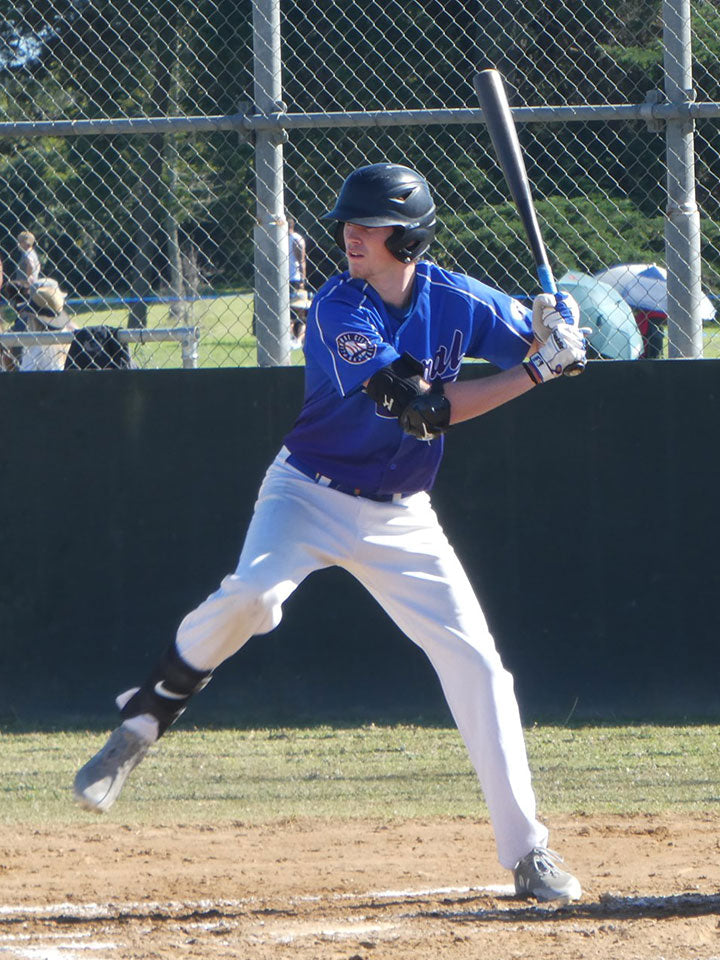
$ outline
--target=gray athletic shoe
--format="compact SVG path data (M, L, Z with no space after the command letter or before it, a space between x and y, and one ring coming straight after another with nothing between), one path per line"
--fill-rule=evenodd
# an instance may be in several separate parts
M569 873L557 868L557 862L562 862L562 858L555 852L543 847L537 847L520 860L513 871L514 875L516 895L520 897L534 897L541 902L560 901L566 903L580 899L582 892L580 882Z
M127 777L146 755L150 745L147 741L121 725L111 735L104 747L81 768L76 775L74 783L74 794L77 801L87 809L99 812L106 812L112 806L119 795Z

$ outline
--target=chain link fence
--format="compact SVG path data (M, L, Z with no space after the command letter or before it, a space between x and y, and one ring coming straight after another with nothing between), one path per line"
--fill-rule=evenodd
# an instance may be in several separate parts
M493 65L503 73L515 113L544 236L559 283L577 294L597 357L720 356L720 161L720 10L712 0L613 0L282 0L156 0L154 4L121 0L16 0L0 29L0 181L5 202L0 214L0 251L6 274L0 353L4 370L62 368L84 328L114 330L131 363L139 367L267 365L303 363L295 325L304 308L293 278L286 218L292 217L305 243L309 295L343 264L322 216L353 167L382 160L406 163L426 175L436 198L441 226L431 253L443 266L468 272L529 300L538 282L521 228L490 145L471 82L478 69ZM56 280L67 299L58 316L39 315L18 235L31 231L43 276ZM84 340L83 355L101 357L92 338Z

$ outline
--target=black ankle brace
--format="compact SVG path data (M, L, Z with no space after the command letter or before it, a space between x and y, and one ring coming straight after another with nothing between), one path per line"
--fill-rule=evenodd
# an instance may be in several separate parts
M156 665L148 679L127 702L120 711L122 718L127 719L146 713L151 714L158 722L160 737L175 722L184 711L191 696L204 688L212 677L212 670L202 671L190 667L180 656L173 641Z

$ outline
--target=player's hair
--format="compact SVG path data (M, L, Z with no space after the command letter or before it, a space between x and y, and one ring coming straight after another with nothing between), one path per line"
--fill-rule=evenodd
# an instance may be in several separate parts
M321 218L338 220L335 232L335 241L344 251L343 228L346 222L366 226L391 226L396 228L386 242L387 249L401 262L408 263L418 260L428 248L434 236L436 227L435 205L425 178L410 168L398 164L378 163L357 168L344 181L334 207Z
M28 242L34 245L36 241L35 235L30 231L21 231L17 237L17 243L19 244L24 242Z

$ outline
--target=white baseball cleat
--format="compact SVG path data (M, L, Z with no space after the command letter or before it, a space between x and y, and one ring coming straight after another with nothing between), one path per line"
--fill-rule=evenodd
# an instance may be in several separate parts
M533 897L542 902L559 901L566 903L577 900L582 896L582 890L579 881L569 873L560 869L556 864L563 861L558 854L544 847L536 847L520 860L513 871L515 883L516 895L520 897Z
M116 801L128 776L145 756L151 743L123 725L114 730L104 747L87 762L77 773L74 782L74 796L78 803L87 809L97 812L106 812Z

